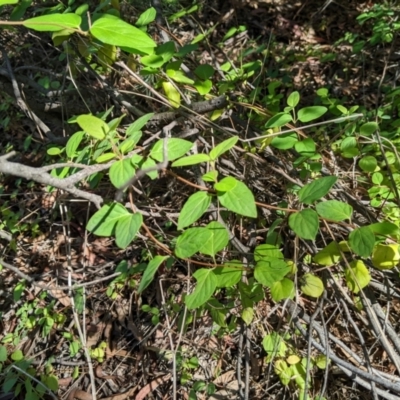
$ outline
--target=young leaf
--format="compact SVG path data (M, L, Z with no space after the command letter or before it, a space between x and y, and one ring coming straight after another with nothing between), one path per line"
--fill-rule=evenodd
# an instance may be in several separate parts
M276 302L278 302L284 299L291 299L294 297L295 293L295 289L294 282L288 278L284 278L281 280L273 283L270 289L272 299Z
M142 277L140 284L138 288L138 293L141 294L149 285L152 281L156 272L161 264L169 257L167 256L161 256L157 255L150 261L145 270Z
M192 275L197 279L197 284L194 292L189 295L185 298L185 302L188 309L196 309L208 301L214 292L217 286L217 279L214 274L212 269L199 269Z
M234 147L238 140L238 136L234 136L222 142L212 149L209 154L211 160L215 160L220 156L229 150L233 147Z
M237 214L253 218L257 218L257 211L253 194L244 183L241 182L232 177L226 177L216 184L214 186L217 191L218 198L221 204L229 210L237 213ZM229 186L229 190L225 190L223 190Z
M315 297L316 298L321 296L324 290L324 286L322 280L318 277L312 274L308 273L301 278L300 283L300 287L302 292L307 295L311 297Z
M287 99L287 102L288 106L293 108L297 106L299 102L300 98L300 95L298 91L293 91L289 96Z
M243 264L239 261L236 262L237 267L235 269L235 261L233 260L221 267L216 268L213 270L217 280L217 287L222 288L227 287L231 287L238 283L242 276L242 266Z
M172 83L168 81L169 82L163 82L162 84L163 88L171 106L175 108L179 108L181 104L181 96L179 92L176 88Z
M346 283L348 287L353 293L357 294L362 289L368 285L371 279L371 277L368 269L365 265L363 261L355 260L350 263L350 268L346 268L345 271Z
M167 153L168 161L172 161L182 156L188 152L192 147L193 143L183 139L177 138L167 138ZM156 142L150 152L150 156L154 159L159 162L163 161L164 143L164 139L160 139L160 140Z
M319 222L317 213L313 210L309 209L305 209L299 212L291 214L289 218L289 226L300 238L308 240L314 240L318 232L319 226Z
M145 33L139 29L125 22L119 18L110 14L103 14L100 18L95 21L90 29L90 33L97 39L108 44L118 46L131 53L142 53L149 54L153 53L156 43Z
M203 254L214 256L217 252L221 250L228 244L229 240L229 235L226 228L223 225L216 221L214 221L209 223L206 227L212 234L199 250Z
M267 128L281 127L292 121L292 116L289 114L281 112L275 115L271 118L269 119L265 125L265 128L269 129Z
M351 218L353 212L353 208L349 204L336 200L330 200L318 203L316 206L316 210L319 215L323 218L339 222Z
M320 199L328 193L331 188L337 181L337 177L333 176L328 176L314 180L300 189L299 193L299 199L302 203L307 204L311 204L315 201Z
M273 258L279 259L283 259L284 257L281 251L277 246L269 244L261 244L254 249L254 258L256 262Z
M143 221L143 216L139 213L132 214L126 215L119 219L116 225L115 233L116 243L119 248L124 249L130 244L137 234L141 226Z
M172 163L172 167L178 167L191 165L195 165L199 164L203 162L207 162L211 161L209 155L205 154L195 154L180 158L179 160L175 161Z
M148 113L150 114L146 114L140 117L136 120L127 128L126 133L127 136L131 136L134 132L137 132L141 130L151 119L154 115L154 113Z
M124 216L130 214L128 210L122 205L118 203L114 203L110 205L105 205L92 216L89 221L87 225L86 229L96 235L105 237L110 236L114 234L115 227L119 219Z
M257 263L254 272L254 276L256 280L264 286L271 287L273 283L282 280L285 275L289 272L291 268L287 264L286 262L280 259L273 259L267 260L269 261L264 260Z
M209 207L211 203L211 196L205 191L200 191L191 195L186 202L183 207L180 213L178 220L178 231L190 225L199 219Z
M382 270L391 269L398 265L400 260L399 245L397 244L392 244L388 245L384 244L377 244L374 249L372 255L372 262L375 268Z
M304 122L309 122L318 118L325 114L328 110L326 107L322 106L309 106L311 107L306 107L299 110L298 113L298 117L299 121Z
M90 114L82 115L77 117L76 121L81 128L83 130L89 135L98 140L103 140L110 129L109 128L106 122Z
M349 234L349 238L348 243L351 249L358 255L362 257L369 257L373 250L375 242L375 236L369 226L358 228L354 230Z
M253 320L254 316L254 311L253 307L246 307L242 309L241 317L245 323L245 324L249 326Z
M110 168L109 171L110 181L117 189L121 187L129 181L135 174L135 170L132 164L130 159L117 160Z
M292 148L298 140L297 135L296 133L287 133L275 137L272 139L271 146L281 150L286 150Z
M200 81L202 80L196 80L194 84L194 86L200 95L204 96L210 92L212 88L212 81L210 80Z
M185 259L190 257L197 252L198 252L203 245L212 235L211 231L206 228L202 227L188 228L183 234L178 237L176 244L175 251L175 255L179 258Z
M60 31L66 28L79 29L81 22L81 17L74 13L69 13L65 14L54 14L44 15L28 19L22 22L23 25L28 28L37 31L47 31L51 32Z
M313 258L314 262L315 262L320 265L327 266L331 266L335 264L340 261L341 257L340 249L341 251L341 249L338 243L334 241L330 243L324 248L317 253Z
M69 158L70 158L74 157L77 150L84 136L84 132L83 131L79 131L75 133L74 133L69 139L66 146L66 153Z
M149 8L141 14L135 24L137 26L145 26L149 24L155 20L156 16L156 10L154 7L150 7L152 8Z

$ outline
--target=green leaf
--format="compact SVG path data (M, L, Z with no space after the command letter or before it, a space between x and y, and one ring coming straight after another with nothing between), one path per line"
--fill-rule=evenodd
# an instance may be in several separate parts
M34 0L21 0L18 5L14 8L10 16L10 20L13 21L19 21L24 16L26 11L31 5L33 1Z
M149 262L144 272L138 288L138 293L141 294L150 284L153 280L155 274L160 266L168 257L169 256L161 256L157 255Z
M351 268L346 268L345 271L346 284L351 291L356 294L362 289L368 285L371 279L371 277L368 269L365 265L363 261L358 260L354 260L349 264Z
M5 346L1 345L0 346L0 363L5 362L7 359L7 350Z
M172 167L178 167L199 164L203 162L207 162L211 161L209 155L205 154L195 154L180 158L179 160L175 161L172 163Z
M374 234L392 237L392 238L397 239L400 235L400 231L399 227L395 224L387 221L383 221L381 222L369 225L370 228Z
M77 150L80 145L83 138L85 134L83 131L79 131L75 133L74 133L69 139L66 146L66 153L69 158L71 158L75 156Z
M134 149L135 147L135 139L129 137L121 143L120 144L118 147L119 151L124 155L128 153Z
M53 156L61 154L63 150L61 149L63 148L56 147L52 147L47 149L47 154Z
M9 5L16 4L20 1L18 0L0 0L0 7L5 5Z
M196 80L193 85L194 85L199 94L204 96L210 92L212 88L212 81L210 80L200 81L202 80Z
M119 219L127 215L130 215L129 211L122 205L118 203L113 203L110 205L105 205L92 216L89 221L87 225L86 229L96 235L105 237L113 235L115 230L116 225Z
M202 178L205 182L209 182L216 183L217 181L218 175L218 171L216 170L211 170L202 176Z
M143 221L143 216L139 213L132 214L126 215L119 219L116 225L115 233L116 243L119 248L124 249L130 244L137 234L141 226Z
M247 326L249 326L253 320L254 316L254 309L251 307L246 307L242 310L241 317Z
M324 290L324 285L321 279L313 274L307 273L300 279L300 287L302 292L308 296L316 298L321 296Z
M219 251L226 247L229 241L229 235L226 228L220 223L216 221L211 221L206 227L212 234L199 250L203 254L214 256Z
M168 81L164 81L163 83L162 81L162 86L171 106L175 108L179 108L181 104L181 97L180 93L177 89L172 83Z
M127 136L130 136L139 131L148 123L154 115L154 113L149 113L142 116L137 119L127 128L126 133Z
M26 282L27 281L23 280L19 282L18 282L14 288L13 291L13 298L14 302L16 302L20 300L23 293L26 287Z
M178 231L190 225L199 219L210 206L212 197L205 191L200 191L191 195L185 203L180 213L178 220Z
M303 155L312 155L316 150L316 146L314 141L310 138L309 138L304 139L304 140L296 142L294 146L296 151L300 154Z
M318 232L319 226L319 222L317 213L313 210L309 209L305 209L299 212L291 214L289 218L289 226L300 238L308 240L314 240Z
M351 219L352 214L354 209L348 204L337 200L329 200L327 201L321 202L316 205L316 210L319 215L323 218L338 222L347 219Z
M30 29L37 31L46 31L53 32L62 30L66 28L79 29L81 22L81 17L74 13L69 13L65 14L54 14L44 15L28 19L22 22L22 25Z
M400 259L399 248L399 244L391 244L387 245L382 243L378 243L375 247L372 254L372 263L374 267L380 270L392 269L399 264Z
M270 128L281 127L292 121L292 117L290 114L281 112L275 115L271 118L269 119L265 125L265 128ZM297 140L297 135L296 138Z
M278 333L274 332L272 332L272 333L265 336L262 341L262 345L264 349L268 356L276 357L283 357L286 355L287 347L283 339Z
M155 20L156 16L156 9L153 7L152 7L148 9L141 14L135 24L137 26L145 26L149 24Z
M320 117L325 114L328 110L326 107L322 106L309 106L311 107L306 107L299 110L297 115L300 122L308 122L316 119Z
M293 91L289 96L287 99L287 102L288 106L293 108L297 106L299 102L300 98L300 95L298 91Z
M198 78L199 78L202 80L206 80L210 78L211 78L215 71L213 67L211 65L205 64L201 64L196 68L194 72Z
M223 267L218 267L213 270L217 280L217 287L221 288L228 287L232 287L240 281L243 272L242 269L243 264L239 261L236 261L237 268L235 268L235 260L227 262Z
M252 193L245 184L239 181L232 177L226 177L216 184L214 186L217 191L218 198L221 204L229 210L241 215L253 218L257 218L257 211L254 197ZM225 191L224 192L223 188L230 187L230 189Z
M109 128L106 122L90 114L82 115L77 117L76 121L81 128L83 130L89 135L98 140L103 140L109 131Z
M179 258L185 259L190 257L197 252L198 252L203 245L211 236L212 232L206 228L202 227L188 228L183 234L178 237L176 244L175 251L175 255Z
M215 299L211 298L213 299L208 300L207 303L207 307L211 315L213 322L221 327L227 327L226 318L228 313L228 309L222 304Z
M331 266L335 264L340 261L341 257L341 253L340 251L341 249L338 243L334 241L333 241L317 253L313 258L314 262L315 262L320 265L327 266Z
M265 286L270 287L276 282L282 280L287 273L290 272L290 268L284 260L280 259L271 259L267 261L266 260L260 261L256 264L254 272L254 276L256 280L260 283Z
M223 154L228 151L235 146L238 140L238 136L234 136L222 142L216 146L210 151L209 155L211 160L215 160Z
M326 195L334 184L338 181L336 176L328 176L314 180L300 189L299 193L299 199L302 203L307 204L311 204L315 201L320 199Z
M157 68L159 68L165 63L164 58L158 55L152 54L147 56L141 57L141 58L140 62L144 65L148 67Z
M175 61L168 64L167 63L166 70L167 76L168 76L176 82L186 84L194 84L194 80L191 79L187 77L181 69L180 70L181 61Z
M378 128L378 124L375 122L367 122L360 127L360 134L364 136L369 136L373 135Z
M362 257L369 257L372 253L374 247L375 241L375 236L370 227L366 226L364 227L358 228L354 230L349 234L349 238L348 243L351 249L358 255Z
M14 351L11 355L11 359L14 361L19 361L23 359L24 357L24 356L21 350L18 350Z
M103 153L98 157L96 158L96 162L99 163L104 163L109 161L115 158L117 156L113 153Z
M167 138L167 153L168 161L172 161L182 156L188 152L192 147L193 143L183 139L177 138ZM163 155L164 139L159 139L161 140L157 141L150 152L150 156L154 159L160 162L163 161Z
M164 61L164 62L168 62L174 56L175 50L175 43L171 41L170 41L157 46L156 51L155 51L157 55L162 57Z
M278 259L283 259L284 257L281 251L277 246L269 244L262 244L258 246L257 246L254 251L254 258L256 262L261 261L265 259L275 258Z
M189 295L185 298L185 303L189 310L198 308L209 300L215 290L217 286L217 279L212 269L199 269L192 275L197 279L197 284L194 292Z
M371 173L375 171L378 165L377 159L373 156L365 156L359 160L359 167L365 172Z
M239 280L238 285L241 303L243 307L251 307L258 302L264 299L264 290L262 285L258 283L253 282L250 284L246 284Z
M294 297L295 293L295 289L294 282L288 278L284 278L281 280L273 283L270 288L271 294L272 299L276 302L278 302L284 299L291 299Z
M115 16L108 14L103 14L100 18L95 21L90 29L90 33L97 39L107 44L118 46L131 53L142 53L149 54L153 53L156 43L145 33L139 29L127 23Z
M292 148L298 140L297 135L296 133L287 133L274 137L271 143L271 146L281 150L286 150Z
M130 159L117 160L110 168L109 173L110 181L117 189L121 187L127 183L135 174L135 170L132 164Z

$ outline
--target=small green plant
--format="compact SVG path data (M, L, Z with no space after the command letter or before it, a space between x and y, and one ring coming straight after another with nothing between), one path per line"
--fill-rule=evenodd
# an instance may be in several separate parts
M8 350L6 346L0 345L0 382L3 393L12 393L16 396L24 394L26 399L38 400L43 398L47 394L54 396L51 392L58 392L58 378L53 374L51 365L45 367L45 371L36 378L37 372L32 366L30 361L26 359L20 350L16 350L8 355Z

